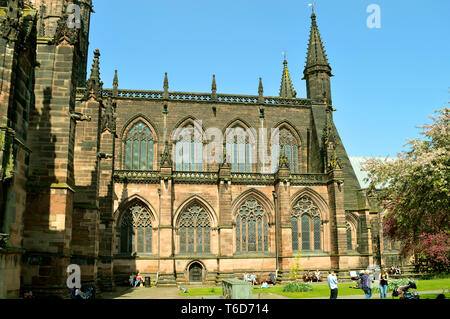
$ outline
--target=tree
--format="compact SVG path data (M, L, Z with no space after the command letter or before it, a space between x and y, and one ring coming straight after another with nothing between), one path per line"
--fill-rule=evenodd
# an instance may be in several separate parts
M450 233L450 128L449 124L450 114L450 109L446 108L436 111L437 115L431 116L432 124L421 126L423 136L407 142L408 149L399 153L397 159L369 159L363 165L363 169L368 171L368 179L370 183L370 191L376 192L379 204L388 211L383 218L383 231L389 238L401 241L401 253L404 257L413 253L418 263L419 256L433 259L432 254L426 253L426 247L430 248L429 235L437 243L444 243L443 238ZM447 264L450 251L448 246L441 253L447 256Z

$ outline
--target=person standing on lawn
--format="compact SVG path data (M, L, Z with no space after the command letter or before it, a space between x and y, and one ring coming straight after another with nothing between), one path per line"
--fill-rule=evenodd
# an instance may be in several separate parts
M330 287L330 299L337 299L338 292L337 277L333 270L331 270L331 271L327 278L329 289Z
M389 280L387 271L384 269L383 269L379 276L379 280L380 296L381 299L385 299L387 298L388 280Z
M370 299L372 295L372 290L371 286L372 280L371 276L369 276L369 274L363 271L360 272L363 273L363 274L361 278L361 286L365 294L366 298L366 299Z

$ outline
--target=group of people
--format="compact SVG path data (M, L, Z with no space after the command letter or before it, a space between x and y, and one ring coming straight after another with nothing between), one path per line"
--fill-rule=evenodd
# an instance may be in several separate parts
M401 275L402 271L401 273L401 268L399 266L395 266L393 264L389 269L389 273L392 274L396 274Z
M253 283L251 284L253 285L257 284L257 280L256 275L252 274L244 273L244 281L249 282Z
M307 271L303 276L303 280L306 282L320 282L322 279L321 274L319 270L314 271L316 272L311 272Z
M142 277L138 272L136 275L132 274L129 278L129 283L131 287L138 287L142 284L144 287L145 285L145 284Z
M244 273L244 281L253 283L252 284L252 285L256 285L260 282L261 284L261 288L268 288L270 283L274 285L275 285L276 279L275 280L275 275L271 273L268 277L262 277L261 280L259 280L257 276L253 274Z
M354 287L350 287L352 288L363 289L366 299L370 299L372 296L372 284L375 280L374 275L367 271L362 270L361 272L354 277L351 275L353 279L357 280L357 285ZM386 269L382 269L382 270L378 277L379 282L380 296L381 299L386 299L387 295L389 276ZM338 289L338 285L337 276L333 270L327 277L328 284L330 289L330 299L337 299Z

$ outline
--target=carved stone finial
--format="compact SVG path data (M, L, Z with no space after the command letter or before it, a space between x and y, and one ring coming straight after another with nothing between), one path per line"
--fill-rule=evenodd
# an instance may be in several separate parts
M168 91L169 85L167 72L165 72L164 82L163 86L164 90L163 97L164 99L168 99L169 96Z
M90 77L87 82L86 99L93 98L97 101L100 102L102 99L103 83L100 79L100 52L97 48L94 52L94 58Z
M160 161L161 167L172 167L172 160L169 148L169 145L167 141L166 141L164 146L164 150L162 154L161 155L161 163Z
M213 100L217 100L217 88L216 83L215 76L213 73L212 88L212 92L211 96Z
M263 88L262 79L260 76L259 80L258 95L259 95L258 100L259 103L264 103L264 99L263 95L264 91Z

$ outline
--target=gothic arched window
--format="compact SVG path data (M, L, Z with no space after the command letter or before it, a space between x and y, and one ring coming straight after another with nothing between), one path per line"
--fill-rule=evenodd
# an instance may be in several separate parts
M347 250L353 250L352 239L352 234L351 227L349 223L347 223L346 226L347 242Z
M299 243L298 239L299 233L301 238L301 250L321 250L321 222L319 209L308 196L302 196L295 204L292 209L291 219L292 239L292 250L296 252L299 248ZM298 222L300 218L300 223Z
M206 253L210 252L210 232L211 226L209 217L203 208L197 204L192 204L181 213L178 226L179 230L180 249L180 253Z
M232 172L252 172L253 168L252 167L253 160L252 157L252 145L249 132L241 126L237 125L231 129L227 132L226 143L226 151L227 155L230 160L232 167Z
M151 131L149 127L142 121L137 121L128 132L124 140L125 148L125 169L130 170L153 170L154 144L153 136Z
M290 173L298 173L298 165L299 147L296 139L289 129L283 128L279 129L279 144L272 144L272 162L275 168L275 173L278 169L278 166L281 149L281 145L283 147L284 151L289 163Z
M268 251L269 247L268 234L268 230L269 226L267 217L263 209L256 200L247 200L240 208L236 218L236 252L245 252Z
M152 253L152 229L150 212L143 206L137 204L127 209L122 219L120 227L121 234L120 237L120 253Z
M175 156L176 170L181 171L204 171L203 158L203 146L202 135L200 131L192 124L188 124L181 129L177 137L175 148L176 153Z

